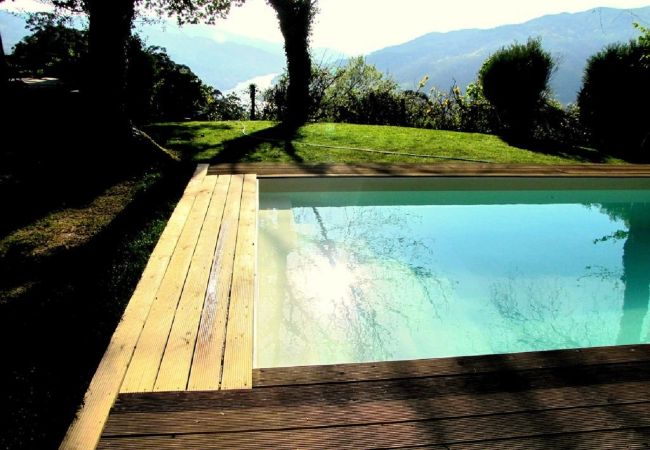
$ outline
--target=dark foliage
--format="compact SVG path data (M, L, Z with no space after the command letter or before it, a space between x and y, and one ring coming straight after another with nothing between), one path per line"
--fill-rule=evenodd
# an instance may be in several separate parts
M313 121L328 120L326 93L336 78L336 74L326 68L311 66L312 74L310 78L308 98L305 100L308 110L308 119ZM264 120L282 120L288 115L288 96L289 76L285 71L273 86L262 93L262 97L263 101L261 115Z
M641 41L632 41L626 44L614 45L593 56L589 61L584 76L584 84L579 95L579 105L583 122L591 130L594 145L606 151L639 161L648 161L650 157L650 122L647 111L650 100L650 64L646 58L650 54L649 47Z
M61 11L71 11L86 14L89 20L88 41L89 51L84 79L85 83L84 90L88 122L85 129L92 136L102 136L97 145L101 147L100 151L107 151L114 158L119 158L119 151L129 151L137 135L134 131L128 114L126 81L128 64L127 51L134 17L140 11L136 8L146 8L160 15L176 16L179 23L194 22L213 22L216 18L225 16L233 4L241 4L244 0L114 0L110 1L98 0L48 0Z
M219 115L219 93L212 88L203 84L199 78L186 66L177 64L169 58L164 49L157 47L147 47L138 36L134 35L128 39L127 54L128 68L126 73L125 90L125 109L128 118L138 124L154 121L196 119L209 119ZM40 15L32 20L32 34L17 44L14 53L9 57L14 77L56 77L69 89L79 89L83 92L85 85L84 79L85 69L88 63L88 31L70 28L61 23L52 15ZM226 112L225 116L229 117L233 115Z
M479 72L479 78L485 98L494 106L502 121L504 133L521 140L530 139L530 135L536 119L548 92L548 84L555 65L551 55L544 51L539 40L530 40L525 44L514 44L495 53L486 60Z
M33 77L37 78L48 77L58 78L70 86L76 88L80 88L83 80L84 66L87 62L88 54L88 37L86 31L68 27L66 22L49 13L38 13L31 16L28 21L28 26L32 34L26 37L15 45L13 53L9 57L12 69L12 77Z
M155 12L158 16L162 17L167 16L176 18L179 24L192 23L204 23L213 24L217 19L226 17L232 6L239 6L243 4L245 0L145 0L141 2L145 9Z

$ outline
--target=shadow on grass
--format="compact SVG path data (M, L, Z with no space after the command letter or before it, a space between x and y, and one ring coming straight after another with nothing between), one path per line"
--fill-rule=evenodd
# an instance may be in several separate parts
M223 149L210 161L215 164L245 162L250 162L254 154L262 149L265 144L272 144L276 148L281 149L294 163L303 163L304 159L298 155L295 147L292 142L299 137L299 127L287 125L282 123L271 127L230 140L222 142Z
M110 136L97 135L89 125L94 118L84 116L85 110L68 94L49 93L42 98L36 97L25 100L19 96L7 105L11 114L0 116L3 131L0 135L0 199L3 205L3 217L0 221L0 239L21 228L60 209L83 207L109 188L123 181L138 179L151 168L164 166L144 143L135 139L130 143L116 146Z
M570 159L583 163L606 163L611 155L592 149L575 145L549 140L534 140L517 138L501 134L500 138L509 145L515 147L533 152L550 156L555 156Z
M181 127L176 123L168 123L147 125L145 129L156 137L159 142L168 142L171 140L177 140L190 141L197 137L204 137L205 135L201 130L208 132L218 130L230 130L235 129L233 125L228 124L208 122L209 123L183 123Z
M291 127L281 124L250 133L243 133L235 138L214 143L198 143L194 141L198 138L204 138L206 134L217 129L234 129L231 125L207 123L209 124L184 124L181 128L175 124L165 124L148 126L147 130L160 142L166 143L171 148L181 154L183 159L187 161L194 159L195 161L222 164L245 162L272 161L280 155L285 154L295 163L301 163L305 161L301 158L292 142L300 136L299 127ZM216 156L203 158L199 156L205 153ZM205 133L200 132L204 127ZM274 154L269 156L268 151Z

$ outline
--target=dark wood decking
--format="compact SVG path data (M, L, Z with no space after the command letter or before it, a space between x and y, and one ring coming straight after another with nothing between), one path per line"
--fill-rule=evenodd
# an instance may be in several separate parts
M494 177L650 177L650 165L603 165L589 164L540 166L540 165L454 163L432 164L306 164L284 163L277 164L263 163L232 163L226 164L211 165L208 173L213 175L254 173L259 177L334 177L338 176L409 177L425 176L462 177L479 176Z
M107 449L342 448L402 448L426 446L435 448L470 449L506 448L519 449L551 448L555 449L646 448L650 447L650 346L634 346L400 362L255 370L253 374L254 388L248 391L195 392L121 394L111 413L98 448Z

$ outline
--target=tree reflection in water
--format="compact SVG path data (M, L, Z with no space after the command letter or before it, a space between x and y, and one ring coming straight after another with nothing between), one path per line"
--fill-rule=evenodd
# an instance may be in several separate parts
M493 318L494 324L491 345L495 353L503 353L548 350L562 348L577 348L610 345L616 333L611 317L609 305L619 297L620 284L616 280L596 279L590 276L582 278L579 284L571 283L566 279L542 277L538 278L526 278L514 275L511 279L493 283L491 290L491 301L495 308L497 317Z
M561 282L545 279L523 281L518 277L493 285L491 297L500 319L511 332L515 328L519 334L517 339L531 350L541 350L555 348L572 348L602 345L623 345L650 342L650 320L648 316L650 297L650 204L613 204L593 205L609 216L612 222L622 221L628 229L617 231L593 242L597 245L611 241L624 240L622 260L622 275L601 267L586 267L589 273L576 281L610 282L609 291L590 296L583 296L582 303L593 303L592 314L586 315L576 314L565 306L572 295L565 292ZM612 307L604 304L602 308L597 306L598 301L621 304L620 321L616 322L606 315L597 313L600 309L606 311ZM575 305L584 310L585 304ZM648 329L642 329L646 320Z
M294 208L294 214L297 244L284 254L286 261L286 287L280 315L282 336L278 336L284 351L291 349L299 363L390 360L400 353L407 337L396 334L395 330L417 330L421 324L428 323L445 307L451 286L449 282L440 279L426 266L433 258L432 241L425 238L408 238L417 234L411 231L411 226L422 221L417 215L406 213L393 207L371 208L350 206L337 208Z
M564 200L554 204L495 204L481 205L372 206L317 207L302 198L292 199L283 195L268 198L276 203L260 210L259 297L256 312L256 347L258 366L318 364L483 354L650 342L650 330L645 329L648 312L650 271L650 211L647 204L584 205ZM306 207L294 207L290 201L307 203ZM347 206L355 200L344 199Z
M618 345L632 344L642 342L650 342L650 324L645 334L643 330L643 324L649 310L650 294L650 205L643 203L639 204L610 205L604 203L601 209L611 217L623 220L628 228L627 233L618 233L618 237L626 239L623 249L623 272L622 280L625 285L623 307L617 341Z

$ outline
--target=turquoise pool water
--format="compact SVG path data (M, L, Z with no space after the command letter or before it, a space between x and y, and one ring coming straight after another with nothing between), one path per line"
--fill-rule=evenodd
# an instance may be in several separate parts
M650 343L649 293L650 273L650 183L646 180L416 179L260 180L259 246L258 253L259 294L255 312L255 367L272 367L446 357L641 343Z

